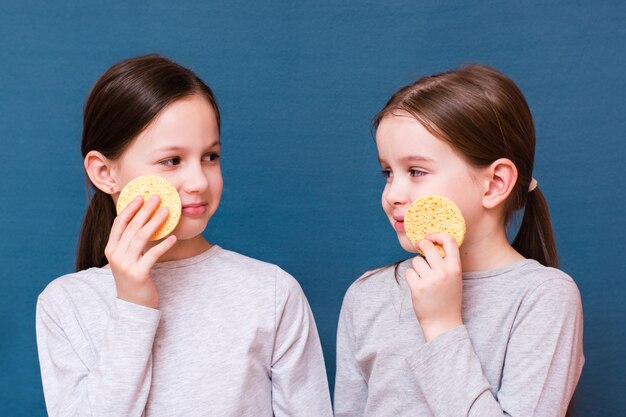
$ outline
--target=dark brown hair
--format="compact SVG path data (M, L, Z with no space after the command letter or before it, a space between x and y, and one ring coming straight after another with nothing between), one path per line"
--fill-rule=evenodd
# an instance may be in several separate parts
M179 99L195 94L199 94L206 98L214 109L219 129L220 119L218 105L211 89L191 71L159 55L147 55L121 61L108 69L96 82L91 91L85 104L81 150L83 158L91 151L98 151L111 160L118 158L127 147L155 118L167 105ZM95 187L87 176L87 185L90 202L85 214L79 238L76 262L76 270L105 266L107 262L104 252L116 212L111 196Z
M383 118L399 110L405 111L412 115L433 135L446 142L475 167L486 167L498 159L507 158L514 163L518 171L518 179L505 204L504 221L507 228L515 213L523 209L524 213L519 230L512 245L523 256L537 260L545 266L558 267L557 253L547 203L539 188L528 191L532 178L535 149L535 130L530 110L524 96L512 80L489 66L473 64L451 71L424 77L396 92L372 121L375 129Z

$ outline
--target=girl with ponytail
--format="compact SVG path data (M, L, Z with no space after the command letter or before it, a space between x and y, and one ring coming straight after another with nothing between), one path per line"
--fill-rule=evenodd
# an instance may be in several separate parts
M50 416L292 416L331 417L331 404L320 342L308 302L296 280L278 267L229 251L209 242L202 234L219 205L223 184L220 163L220 115L212 90L193 72L161 56L151 55L125 60L110 67L93 86L84 109L82 152L91 197L79 239L76 272L56 279L39 295L36 318L37 340L46 407ZM171 235L155 243L148 240L167 218L167 209L158 210L158 195L145 202L138 197L117 215L115 208L120 192L131 179L148 174L165 178L177 189L182 205L180 220Z
M579 292L573 279L558 269L557 253L547 205L534 174L535 131L529 107L513 80L485 65L469 65L452 71L425 77L395 93L374 119L378 156L386 183L382 196L383 208L404 250L425 254L366 274L349 287L343 302L337 335L337 367L334 404L336 416L565 416L584 363L582 348L582 310ZM466 237L460 248L449 234L436 233L413 245L404 232L404 215L411 202L426 195L442 195L457 203L466 221ZM518 234L510 244L505 231L515 215L524 211ZM442 245L445 255L441 257L433 244Z

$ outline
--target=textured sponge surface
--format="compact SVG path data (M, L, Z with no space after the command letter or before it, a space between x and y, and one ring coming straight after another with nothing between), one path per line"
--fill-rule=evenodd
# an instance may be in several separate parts
M428 233L445 233L453 236L460 247L465 237L466 227L465 221L458 206L451 200L445 197L439 196L425 196L411 203L404 217L404 226L406 235L414 244L423 239ZM442 257L446 256L441 245L435 244L436 248Z
M118 214L138 195L143 198L146 203L153 195L159 195L160 199L159 207L153 212L156 213L163 207L167 207L169 211L168 217L158 230L151 236L150 240L158 240L164 238L174 230L180 219L182 207L181 201L178 193L175 187L168 181L160 176L152 175L144 175L133 179L123 188L118 199L116 208Z

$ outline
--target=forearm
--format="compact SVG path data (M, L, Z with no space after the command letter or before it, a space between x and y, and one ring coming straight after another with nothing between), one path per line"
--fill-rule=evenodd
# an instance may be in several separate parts
M480 362L473 349L466 329L463 325L455 328L443 334L422 346L407 358L408 365L414 374L427 401L434 414L444 416L450 415L459 416L468 416L499 417L507 415L500 407L497 401L489 390L490 386L483 373Z
M145 406L150 388L152 372L151 359L152 346L160 318L160 311L136 305L116 299L111 312L103 340L94 342L99 343L98 352L93 352L96 361L88 364L85 356L78 353L90 344L87 334L73 334L69 337L45 312L38 312L38 343L43 385L48 413L52 416L87 416L91 415L106 416L140 416ZM78 326L70 331L82 329Z
M524 354L517 354L521 350L517 342L510 343L498 391L490 385L483 372L480 361L475 352L465 326L459 326L422 346L412 355L406 359L434 415L479 417L500 417L504 416L519 417L535 416L550 417L564 416L579 375L579 367L576 354L570 354L567 345L559 345L555 342L549 347L544 347L544 353L539 355L529 352L537 349L527 345ZM577 370L573 373L569 372L569 368Z

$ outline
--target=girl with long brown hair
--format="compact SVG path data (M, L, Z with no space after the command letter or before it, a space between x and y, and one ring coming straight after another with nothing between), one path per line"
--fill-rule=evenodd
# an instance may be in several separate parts
M582 348L582 310L579 292L573 280L557 268L557 254L547 204L533 175L535 132L530 110L520 90L510 78L485 65L469 65L452 71L425 77L395 93L374 119L378 156L386 182L381 204L404 249L425 254L366 274L349 287L344 299L338 329L335 416L565 416L584 363ZM440 195L453 200L461 210L468 229L461 248L450 235L434 233L413 245L404 231L404 215L411 202L426 195ZM515 214L524 211L516 238L509 244L506 231ZM441 257L433 244L441 245L446 253Z
M219 204L223 185L220 164L220 117L215 97L207 85L190 70L160 56L150 55L122 61L108 69L93 86L84 110L82 153L92 197L83 222L76 265L78 272L55 279L39 297L37 305L37 340L46 406L50 416L331 416L330 398L319 337L307 300L295 279L276 266L252 259L209 243L202 234ZM181 219L171 235L155 243L148 240L168 216L167 209L156 211L160 197L155 196L145 203L139 196L117 216L115 206L121 191L130 180L148 174L161 176L175 186L182 203Z

